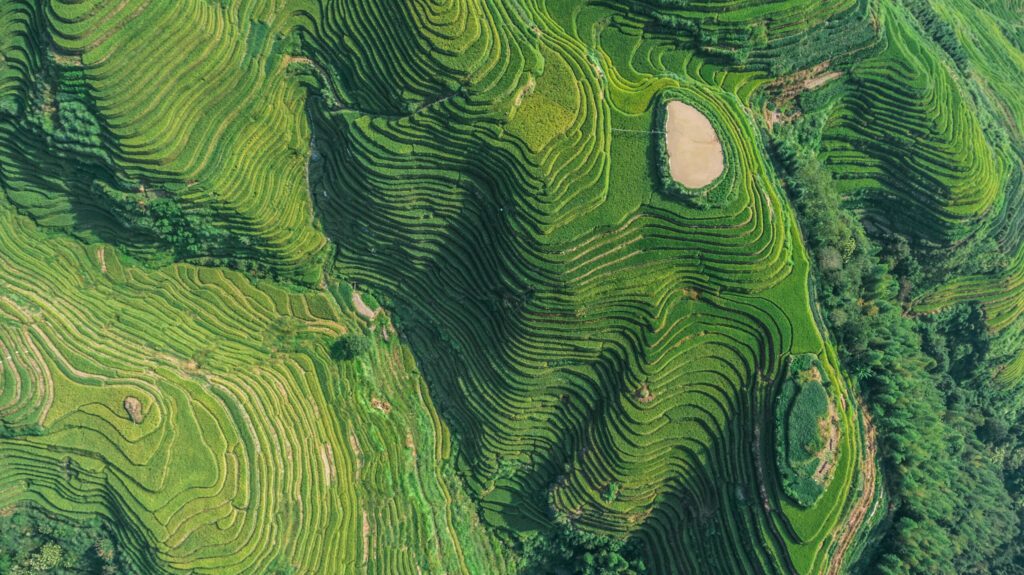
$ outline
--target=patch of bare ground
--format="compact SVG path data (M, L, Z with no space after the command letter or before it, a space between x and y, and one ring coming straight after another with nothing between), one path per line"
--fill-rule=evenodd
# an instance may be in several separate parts
M831 61L824 61L812 67L779 78L768 84L768 89L773 95L774 110L764 109L764 119L770 131L777 125L791 122L800 117L800 113L791 109L790 102L796 98L801 93L814 90L844 75L839 71L828 71Z
M649 386L645 382L639 389L636 394L637 402L644 404L649 403L655 399L655 395L649 390Z
M364 301L359 292L353 291L352 296L352 302L357 314L364 319L373 320L379 312L381 308L375 309L371 309Z
M349 438L349 442L356 459L356 471L355 478L358 482L363 463L363 454L358 439L354 433L350 433Z
M828 407L828 415L818 422L819 436L825 438L824 444L816 455L820 463L811 478L820 485L827 485L833 474L838 458L838 453L840 433L840 421L833 403L830 399ZM816 368L812 367L817 376L820 382L820 374Z
M713 126L706 116L694 107L679 101L670 101L666 106L667 116L665 125L669 170L673 179L687 188L696 189L702 188L713 182L724 170L724 156L721 143Z
M842 72L836 71L832 71L821 75L806 79L803 84L804 91L810 91L818 88L829 82L842 76Z
M54 62L62 66L69 67L82 67L83 63L80 55L62 53L51 48L50 54Z
M414 438L411 432L407 432L405 440L405 447L411 451L411 455L415 460L417 453Z
M371 399L371 403L372 407L386 414L390 414L392 407L390 403L384 400L375 397Z
M536 86L536 82L532 75L531 75L523 87L517 93L514 99L513 106L517 108L520 106L524 98L532 93Z
M333 451L332 447L329 443L325 443L321 446L320 453L321 460L324 466L325 481L329 486L334 482L337 476L333 455Z
M776 124L782 123L782 115L777 111L768 109L766 105L763 110L764 119L769 131L772 131Z
M828 73L827 71L831 63L827 60L808 68L802 69L787 75L779 77L767 84L767 88L773 92L776 96L776 100L787 100L791 99L806 89L806 83L810 80Z
M132 396L127 396L123 401L123 407L134 424L141 424L143 420L143 414L141 401L137 398Z

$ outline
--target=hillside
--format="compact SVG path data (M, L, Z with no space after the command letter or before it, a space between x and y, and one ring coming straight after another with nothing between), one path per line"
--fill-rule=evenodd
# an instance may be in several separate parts
M1023 229L1016 206L1022 180L1024 13L1015 1L919 0L487 0L220 0L0 0L0 524L22 535L0 536L0 573L21 573L1014 573L1024 565L1017 527L1024 491L1021 421Z

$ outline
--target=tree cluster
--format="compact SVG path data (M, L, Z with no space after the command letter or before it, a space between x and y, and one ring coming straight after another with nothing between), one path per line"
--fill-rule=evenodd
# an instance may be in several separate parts
M982 355L969 352L984 344L976 339L980 329L933 323L904 314L900 304L901 280L894 271L920 269L917 263L882 253L850 210L843 207L826 166L790 140L777 141L777 149L808 247L814 256L818 293L830 328L838 344L842 364L865 396L878 430L884 473L895 507L871 571L889 574L1011 573L1020 559L1007 554L1019 529L995 447L982 441L983 425L972 410L977 405L963 397L977 395L978 382L970 374L981 374ZM998 425L991 432L999 435Z
M522 556L523 564L522 574L528 575L645 575L647 571L645 564L639 557L639 549L635 543L583 530L575 526L564 515L558 515L550 530L524 538Z
M23 505L0 515L0 573L7 575L115 575L135 573L134 569L127 566L114 540L95 518L85 522L74 522L52 516L31 505Z
M371 349L372 345L370 339L366 336L355 334L346 334L337 339L333 344L330 351L331 357L337 361L344 361L351 360L366 354Z

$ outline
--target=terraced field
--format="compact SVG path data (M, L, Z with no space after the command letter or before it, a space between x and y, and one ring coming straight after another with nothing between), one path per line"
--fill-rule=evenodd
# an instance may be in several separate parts
M844 349L832 337L815 286L859 251L835 251L838 264L809 249L777 135L802 121L801 101L820 97L812 156L828 171L835 195L874 235L899 234L931 254L992 242L1009 261L1000 274L948 275L902 294L909 315L980 301L987 328L1005 334L1003 379L1012 384L1023 371L1019 287L1024 250L1015 202L1020 188L1020 83L998 74L1020 69L1019 30L994 32L1019 6L936 0L934 10L964 36L987 38L960 61L941 49L908 4L862 0L680 0L210 1L0 0L0 515L28 506L67 519L97 518L117 543L120 567L131 573L575 573L840 573L869 569L891 503L876 464L876 436ZM606 560L593 546L633 553L632 571L584 570L584 562ZM709 124L674 141L672 110L690 110ZM562 563L550 548L565 529L586 542ZM668 162L675 143L708 152L714 162ZM860 301L866 315L879 313L874 301ZM989 83L964 73L976 64Z
M390 93L368 99L369 71L351 68L347 56L323 46L315 59L335 68L341 92L354 95L338 109L312 101L314 128L324 145L313 190L329 236L337 239L340 273L388 292L398 301L414 348L435 348L423 357L424 369L445 400L444 411L462 442L460 465L490 524L530 530L546 523L550 506L592 530L640 538L655 573L713 568L724 571L821 570L833 559L834 527L843 524L865 489L859 414L837 371L831 393L843 417L839 469L822 499L808 510L784 501L770 465L772 386L788 353L829 354L812 316L807 293L807 264L794 221L760 149L762 140L736 92L672 75L655 63L665 44L625 12L596 6L561 6L539 11L524 29L512 19L465 33L482 20L469 9L405 35L404 64L412 70L454 69L462 84L445 88L397 82ZM657 119L666 99L684 100L708 115L723 144L726 168L718 182L694 195L662 186L650 167L651 149L663 138ZM341 12L324 26L354 43L354 53L372 52L392 39L376 35L415 18L411 12L387 15L387 24L364 28ZM488 61L479 46L518 45L505 58ZM443 50L428 49L437 37L464 42ZM387 108L401 94L411 101L406 110ZM743 87L757 77L726 82Z

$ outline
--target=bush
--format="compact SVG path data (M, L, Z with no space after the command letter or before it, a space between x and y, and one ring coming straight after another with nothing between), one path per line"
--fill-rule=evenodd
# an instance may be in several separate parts
M123 556L111 536L96 519L83 522L73 522L52 516L33 506L17 506L8 514L0 516L0 574L66 574L89 573L104 575L115 575L136 572L122 563Z
M524 563L520 572L529 575L644 575L647 571L636 542L631 542L582 530L576 527L564 516L558 516L552 529L525 539L522 556Z
M365 336L352 334L348 334L341 337L335 341L331 348L331 357L338 361L343 361L350 360L363 355L368 352L371 347L370 339Z

